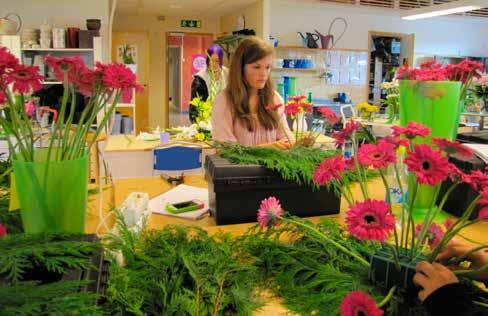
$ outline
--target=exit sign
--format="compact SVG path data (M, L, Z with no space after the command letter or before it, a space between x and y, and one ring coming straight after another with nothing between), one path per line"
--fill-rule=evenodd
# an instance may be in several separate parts
M181 27L192 28L201 28L202 23L201 20L181 20Z

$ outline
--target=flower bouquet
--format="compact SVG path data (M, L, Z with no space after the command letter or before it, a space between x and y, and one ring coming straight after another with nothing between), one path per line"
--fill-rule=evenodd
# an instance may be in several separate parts
M380 315L384 312L378 308L386 305L390 298L396 297L396 301L403 301L402 296L411 295L415 288L412 278L415 273L415 267L418 262L424 260L433 262L448 243L463 229L480 221L488 221L488 174L477 170L467 175L448 161L449 156L455 154L467 156L473 155L471 150L456 142L434 137L432 143L422 144L415 144L414 139L430 137L430 130L426 127L413 122L404 127L393 126L393 136L377 140L361 124L352 121L347 123L344 130L335 134L338 145L342 144L346 141L351 141L355 155L347 159L341 154L326 158L318 165L313 174L314 182L319 185L331 186L344 197L349 206L345 216L345 223L348 234L365 244L378 243L378 250L366 257L355 247L347 247L341 238L333 237L308 222L296 217L287 216L278 201L273 196L263 200L257 215L259 224L264 228L276 225L281 221L302 228L304 233L335 247L337 251L355 261L369 271L369 278L373 284L387 292L385 300L378 304L365 293L355 291L346 296L340 307L342 315ZM460 219L447 221L443 227L433 221L441 210L451 192L462 183L467 183L480 193L470 202ZM423 221L415 221L412 212L419 184L436 186L449 177L453 183L437 206L433 199L427 214ZM374 169L379 173L386 193L386 200L379 200L371 197L371 190L366 179L365 172L370 169ZM416 173L418 181L407 197L398 166L398 162L403 160L410 172ZM397 204L392 200L388 175L396 180L396 184L407 198ZM345 172L354 172L359 180L360 196L354 194L344 177ZM460 266L454 273L460 277L470 277L481 271L488 271L488 266L474 267L471 271ZM466 260L470 253L488 248L488 243L483 243L449 262L456 265ZM474 221L469 219L475 208L479 203L483 207ZM397 150L402 147L408 148L405 157L397 157ZM365 135L369 143L359 146L359 134ZM393 174L387 175L389 168Z
M284 107L284 112L286 116L291 122L294 133L295 142L295 146L312 147L323 129L327 127L331 127L340 121L340 117L330 109L326 107L322 107L318 108L318 112L321 114L323 121L323 126L314 127L313 125L309 130L306 120L306 113L313 113L313 104L307 102L306 96L300 95L289 97L287 102ZM281 110L282 104L271 105L266 108L268 112L274 112L280 114L276 111ZM284 128L280 120L278 120L280 128L283 134L285 134L291 144L292 143L290 137Z
M43 135L39 135L37 126L29 116L32 104L25 105L26 96L40 89L43 78L39 73L39 67L22 65L5 47L0 47L0 101L1 107L0 124L9 146L9 151L12 161L24 229L27 233L48 231L55 232L63 231L83 233L87 194L88 160L90 150L111 116L123 91L135 89L139 92L143 88L136 83L136 78L130 69L123 65L114 63L108 65L97 63L94 70L87 68L80 56L60 58L47 56L45 60L59 81L63 82L64 90L58 116L52 125L52 131L48 135L48 144L46 148L38 148L37 143ZM77 91L89 99L80 116L78 124L74 124ZM103 111L103 118L97 122L97 115ZM96 130L91 129L96 122Z
M378 112L379 110L378 106L372 105L366 102L361 102L363 103L359 103L356 108L360 113L361 118L365 120L372 120L373 118L373 114Z
M487 110L488 112L488 75L485 75L480 78L476 78L472 83L472 89L470 89L474 92L475 96L479 98L483 103L481 110L486 112Z
M386 105L387 107L388 123L391 123L399 119L399 85L398 80L394 80L390 82L385 82L381 83L380 88L386 91L386 100L382 100L382 104Z

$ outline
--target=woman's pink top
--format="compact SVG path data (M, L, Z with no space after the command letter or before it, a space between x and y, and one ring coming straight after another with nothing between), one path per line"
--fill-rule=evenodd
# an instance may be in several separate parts
M277 129L267 130L259 124L256 124L256 128L253 132L249 132L244 123L233 116L231 106L224 91L216 96L212 109L211 123L212 125L212 136L213 140L221 142L236 142L242 145L249 146L254 146L267 143L271 143L286 138L286 136L283 131L284 127L291 140L292 134L288 125L284 111L284 106L282 106L277 110L281 120L281 124L283 127L278 127ZM284 103L280 95L275 93L274 100L275 105Z

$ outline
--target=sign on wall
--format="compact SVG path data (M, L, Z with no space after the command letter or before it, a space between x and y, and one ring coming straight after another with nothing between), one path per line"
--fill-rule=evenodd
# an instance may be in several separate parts
M181 20L181 27L188 28L200 28L202 27L202 23L201 20Z

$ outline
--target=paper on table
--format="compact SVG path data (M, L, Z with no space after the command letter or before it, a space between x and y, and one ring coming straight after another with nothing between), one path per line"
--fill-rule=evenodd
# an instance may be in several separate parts
M488 145L486 144L474 144L466 143L462 145L464 145L470 148L474 151L476 155L486 163L488 163Z
M181 184L170 190L150 200L148 207L151 212L166 215L190 219L196 220L202 218L207 212L209 207L208 196L208 189ZM204 203L204 208L197 210L178 214L174 214L166 211L166 203L178 203L196 199L199 200Z

